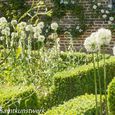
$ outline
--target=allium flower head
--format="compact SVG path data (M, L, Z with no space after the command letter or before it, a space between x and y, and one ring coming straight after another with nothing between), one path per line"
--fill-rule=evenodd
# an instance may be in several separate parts
M46 38L42 35L41 34L38 38L38 41L43 42L45 39Z
M115 45L113 48L113 54L115 57Z
M12 38L17 38L18 37L18 33L14 32L12 32L11 35Z
M42 22L38 23L37 27L38 25L42 30L44 27L44 22Z
M33 32L33 27L30 23L30 25L27 25L25 28L26 32L27 31Z
M104 13L105 12L103 8L101 11L101 13Z
M51 29L56 31L58 27L58 24L55 22L51 24Z
M13 26L17 24L17 20L12 20L11 22L11 26L12 24Z
M97 9L97 5L93 5L93 9Z
M38 26L34 27L33 28L34 33L40 33L38 34L42 33L42 31L40 27Z
M98 44L103 45L108 45L110 42L112 38L112 36L111 31L107 29L102 28L98 30L97 33L97 39L96 39Z
M88 52L97 52L99 49L100 48L96 41L97 37L97 33L95 32L96 33L92 33L91 36L87 37L84 43L84 46Z
M114 17L110 17L109 19L110 21L114 21Z
M24 30L27 24L26 22L20 22L17 26L20 30Z
M1 17L0 19L0 23L7 23L7 21L5 17Z

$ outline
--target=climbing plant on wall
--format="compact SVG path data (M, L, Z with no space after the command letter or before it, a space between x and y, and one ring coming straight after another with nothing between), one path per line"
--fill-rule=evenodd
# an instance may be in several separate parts
M69 31L73 36L74 37L75 37L83 33L86 28L85 20L84 9L83 5L81 5L79 4L79 0L78 1L74 0L52 0L53 4L54 4L52 8L53 13L52 14L52 15L49 20L52 21L52 19L56 19L57 20L63 18L63 16L67 15L65 14L69 12L74 16L75 16L77 21L76 21L77 23L73 26L72 26L69 28L64 28L64 29L60 27L58 30L58 33L64 33L65 31Z

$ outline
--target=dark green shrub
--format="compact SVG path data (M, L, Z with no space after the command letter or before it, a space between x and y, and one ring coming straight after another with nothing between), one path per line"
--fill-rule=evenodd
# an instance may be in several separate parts
M115 76L114 78L110 84L109 83L108 92L108 101L109 105L110 115L115 115Z
M49 110L43 115L95 115L96 107L95 99L95 95L86 95L88 94L80 96L79 97L72 99L67 102L66 102L62 105L57 106L59 107L54 107L50 110ZM99 100L99 95L98 98L98 115L99 113L99 107L100 109Z
M22 17L22 13L23 14L28 10L30 6L28 5L26 0L1 0L0 3L0 12L2 15L3 16L10 20L13 18L15 19L19 19L20 17L21 15Z
M80 95L87 93L95 93L94 83L94 79L93 74L94 76L94 70L93 65L91 62L90 64L81 66L69 71L65 71L56 73L54 76L54 90L56 97L56 101L58 102L65 101L74 97ZM114 57L110 57L112 58L106 60L106 68L107 72L106 70L107 76L107 85L110 82L113 77L114 75L115 77L115 70L114 72L115 66L115 59ZM99 70L100 76L97 77L97 85L99 85L99 77L101 78L101 82L102 92L104 92L104 85L103 81L104 77L104 73L103 69L104 65L103 61L104 60L100 61L100 67L96 69ZM98 87L98 91L99 93L99 89Z
M27 110L31 109L32 110L36 110L38 106L37 97L37 96L34 90L31 86L29 87L21 87L15 86L17 87L11 87L7 88L9 87L0 88L0 106L1 106L3 111L6 110L12 109L12 110L16 109L14 110L24 111L22 110ZM27 114L27 113L22 113L24 112L20 113L20 115L27 115ZM17 115L17 113L9 113L12 115L12 114ZM35 115L38 113L34 113ZM29 115L29 114L28 112L28 115Z
M67 63L68 65L68 61L71 65L73 63L77 65L81 65L90 63L90 61L91 63L93 59L92 54L88 54L81 52L76 52L72 53L68 52L63 52L60 54L61 60L62 58L66 65ZM101 55L100 53L98 57L100 58L98 60L101 60L103 57L102 53ZM111 56L106 54L106 59L110 57ZM95 55L95 60L97 61L97 55Z
M73 97L85 94L85 93L89 93L90 94L95 92L94 89L95 89L94 86L93 68L93 64L89 63L91 64L81 66L81 67L76 68L73 70L69 71L65 71L57 73L56 74L54 77L54 83L52 87L51 88L50 92L48 92L46 96L39 98L39 109L44 109L44 111L45 111L53 106L58 106L58 105L63 103L63 102L73 98ZM107 84L109 83L115 74L115 70L114 72L115 66L115 58L111 57L110 59L106 59L106 63L107 77ZM99 68L102 86L102 91L104 90L103 81L103 61L100 61L100 68ZM99 89L98 87L98 91L99 93ZM98 84L98 81L97 82Z

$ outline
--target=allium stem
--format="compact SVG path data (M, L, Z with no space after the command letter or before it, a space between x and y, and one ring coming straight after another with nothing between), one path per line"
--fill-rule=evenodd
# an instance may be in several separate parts
M100 98L100 115L102 115L102 93L101 82L101 78L99 68L100 67L99 62L99 53L97 51L97 74L99 81L99 86Z
M95 57L94 53L92 53L93 61L94 73L94 78L95 90L95 96L96 108L96 115L98 115L98 108L97 95L97 80L96 76L97 78L96 74L96 70Z
M104 90L105 98L106 110L106 115L108 115L108 111L107 100L107 91L106 93L107 88L106 77L107 77L106 74L106 68L105 55L105 51L103 55L104 65Z

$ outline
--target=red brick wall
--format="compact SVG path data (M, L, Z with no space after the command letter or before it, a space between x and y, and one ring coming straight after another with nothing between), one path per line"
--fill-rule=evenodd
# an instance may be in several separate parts
M72 41L75 41L73 42L76 49L78 50L82 48L83 48L83 44L86 37L88 37L91 33L96 31L98 29L102 27L106 27L107 29L108 24L106 23L108 22L100 18L92 18L91 14L93 13L92 10L91 6L91 2L90 1L92 0L80 0L80 4L83 4L84 5L84 9L86 20L86 24L88 25L88 29L85 31L83 35L82 35L78 38L76 38ZM73 26L73 25L78 23L78 21L76 17L74 16L72 16L69 12L61 19L60 19L58 23L61 25L59 26L65 27L69 27ZM61 49L65 49L65 45L67 47L69 45L69 41L68 39L63 36L65 35L61 35L60 37L61 39L60 43L61 45ZM111 50L113 46L115 43L115 31L111 34L113 34L113 36L110 46L109 46L106 48L107 52L112 52L112 50ZM106 7L108 4L110 0L96 0L99 1L101 3ZM46 0L47 4L49 2L50 4L50 0ZM91 23L92 21L92 25Z

